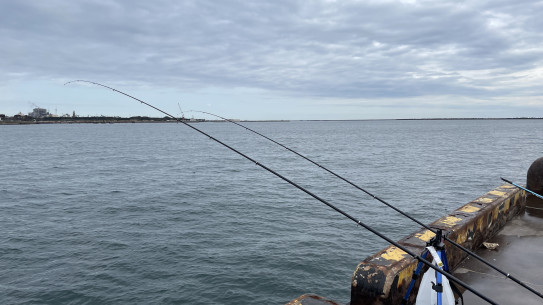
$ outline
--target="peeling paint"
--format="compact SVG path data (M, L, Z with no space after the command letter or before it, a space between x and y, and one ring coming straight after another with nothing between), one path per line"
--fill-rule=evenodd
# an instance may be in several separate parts
M468 240L472 240L474 236L475 232L476 229L474 225L472 226L467 228L463 230L458 232L458 235L456 241L457 243L462 244L466 242Z
M358 285L356 284L357 282L356 277L360 268L362 268L364 270L369 268L371 267L363 264L364 263L359 263L355 269L353 273L352 278L353 286L354 286Z
M447 225L452 226L456 225L458 222L462 221L462 219L454 216L449 216L445 218L440 220L439 222Z
M387 260L399 261L409 254L407 254L407 253L402 250L394 246L389 248L380 256L383 258Z
M475 202L486 203L484 204L489 203L490 203L494 201L494 199L484 197L480 197L473 201Z
M401 286L404 281L410 281L413 273L416 268L417 264L417 262L415 262L399 272L398 277L398 282L397 287Z
M507 193L505 192L495 190L488 192L488 194L502 197Z
M481 231L483 229L483 225L484 219L483 217L479 217L479 219L477 221L476 225L478 230Z
M474 239L476 231L476 228L474 224L473 226L470 227L472 228L468 228L466 234L466 240L468 240L470 241Z
M475 207L470 205L467 205L458 210L458 211L462 212L471 213L481 210L480 209L479 207Z
M461 244L462 244L466 241L467 235L465 232L458 232L458 236L456 240L456 243Z
M425 242L431 241L429 240L436 235L435 234L435 233L429 230L426 230L422 233L416 233L414 236L419 239Z

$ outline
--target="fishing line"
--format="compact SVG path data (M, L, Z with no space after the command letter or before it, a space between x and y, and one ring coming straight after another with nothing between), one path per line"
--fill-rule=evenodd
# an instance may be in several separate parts
M431 232L436 233L436 230L423 223L399 209L361 187L356 184L325 167L305 156L278 142L244 125L218 115L208 112L203 111L191 110L193 112L201 113L213 116L237 125L266 139L280 146L324 170L343 181L363 192L397 212L413 221ZM454 246L500 273L541 298L543 298L543 294L535 290L517 278L495 266L473 252L447 237L443 234L443 238ZM530 192L539 197L543 198L539 195L533 192L502 178L505 181Z
M205 132L184 121L180 120L174 116L146 102L121 91L111 87L95 82L83 80L75 80L64 84L68 84L78 82L94 84L111 90L126 96L150 107L181 123L236 153L293 186L303 192L331 208L354 222L369 231L393 245L424 264L447 277L450 280L465 288L481 298L491 304L498 304L449 273L440 269L419 255L413 252L365 224L359 220L308 190L291 180L252 158Z

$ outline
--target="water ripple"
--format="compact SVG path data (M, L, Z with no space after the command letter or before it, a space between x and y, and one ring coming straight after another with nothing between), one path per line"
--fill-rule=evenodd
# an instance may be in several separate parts
M0 240L0 296L6 304L251 304L283 304L304 293L312 292L346 303L349 297L351 275L358 262L386 245L383 241L255 165L197 134L176 124L131 124L10 126L1 132L4 141L18 145L0 145L0 198L2 233ZM541 155L542 134L518 132L524 130L541 130L542 120L508 120L504 121L398 121L247 123L251 127L312 158L421 220L429 222L499 185L501 175L522 183L529 165ZM373 200L281 148L253 136L233 125L203 122L197 128L202 128L380 230L394 240L418 228Z

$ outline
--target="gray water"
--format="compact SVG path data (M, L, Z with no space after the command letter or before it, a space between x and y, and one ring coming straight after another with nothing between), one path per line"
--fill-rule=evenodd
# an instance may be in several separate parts
M0 126L0 298L2 304L283 304L309 291L344 303L349 301L351 276L358 262L388 244L324 205L220 145L180 124L76 124L60 125ZM486 120L478 121L261 122L245 124L318 162L424 222L428 223L502 184L500 176L523 184L528 166L543 153L543 120ZM419 228L376 201L280 147L229 123L200 123L194 125L280 173L395 240Z

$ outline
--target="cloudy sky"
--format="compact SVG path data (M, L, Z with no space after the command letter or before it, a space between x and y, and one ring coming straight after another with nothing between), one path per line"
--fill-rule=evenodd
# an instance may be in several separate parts
M179 104L184 111L195 109L241 119L362 119L452 117L543 117L543 1L505 0L481 1L417 1L285 0L263 1L230 0L210 1L155 0L151 1L79 0L0 0L0 113L13 115L19 112L28 113L36 105L58 114L75 112L80 115L162 116L155 111L104 88L77 83L64 85L67 81L82 79L102 83L147 101L175 115L180 115Z

